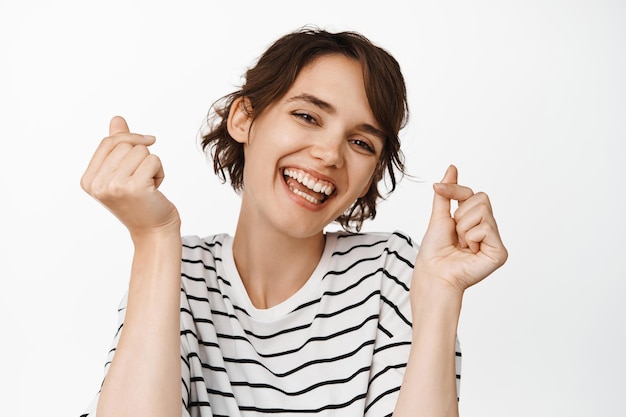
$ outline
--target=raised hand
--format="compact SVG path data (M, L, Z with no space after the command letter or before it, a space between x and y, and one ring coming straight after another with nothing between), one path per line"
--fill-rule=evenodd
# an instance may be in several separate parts
M101 141L81 179L81 185L83 189L106 207L126 226L133 237L138 237L148 234L180 227L180 219L176 208L158 189L164 178L164 172L159 158L149 152L148 148L156 139L152 136L130 133L127 123L122 117L117 116L112 118L109 129L109 136Z
M435 193L431 218L416 261L416 269L424 278L441 280L453 288L462 292L469 287L481 281L506 261L508 254L501 240L488 196L483 193L474 193L470 188L457 184L458 173L456 167L450 166L441 182L434 185ZM451 215L451 200L458 200L458 208Z

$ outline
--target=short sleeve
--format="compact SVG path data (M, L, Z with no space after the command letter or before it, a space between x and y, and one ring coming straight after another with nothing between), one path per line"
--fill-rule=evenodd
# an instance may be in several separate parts
M118 306L117 323L117 328L112 341L111 346L106 356L104 367L104 377L105 379L116 350L122 330L125 317L127 302L127 292L123 297ZM96 417L96 410L100 393L100 389L92 400L87 409L80 417Z
M406 368L410 351L412 338L412 322L410 299L409 294L415 259L418 251L418 246L404 233L396 231L390 237L385 249L386 253L381 282L381 296L379 326L375 342L365 414L367 416L387 416L393 413ZM457 338L455 349L455 358L457 397L460 389L460 372L461 360L460 345Z
M186 359L188 356L188 348L186 340L181 331L181 343L180 347L181 353L181 373L182 377L181 384L182 406L181 417L190 417L187 406L189 395L189 385L190 377L189 364ZM110 349L107 354L104 369L104 378L106 378L107 373L114 357L119 340L123 327L126 310L128 293L125 293L118 307L118 313L117 328ZM86 410L80 417L95 417L100 391L98 391ZM181 309L185 307L182 305L188 301L181 290ZM183 328L182 315L181 317L181 329Z

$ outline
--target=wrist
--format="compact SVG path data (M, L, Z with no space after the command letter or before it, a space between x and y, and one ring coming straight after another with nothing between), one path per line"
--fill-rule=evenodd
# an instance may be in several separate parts
M444 296L454 298L462 298L466 288L459 284L452 275L458 275L461 271L455 271L454 268L443 268L435 262L426 262L418 256L415 263L413 274L413 281L412 285L418 286L426 291L431 291L436 292Z
M464 292L463 290L451 284L447 281L416 266L410 290L412 313L414 323L420 321L427 321L433 324L440 320L450 322L455 328L460 314Z
M181 224L180 220L178 220L169 224L149 229L141 229L129 230L131 238L135 246L136 247L140 246L157 244L167 242L180 242L181 238L181 234L180 230Z

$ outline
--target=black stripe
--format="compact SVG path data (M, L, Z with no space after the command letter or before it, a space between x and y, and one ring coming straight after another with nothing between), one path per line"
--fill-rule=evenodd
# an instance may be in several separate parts
M385 272L382 267L371 273L367 274L362 277L356 282L355 282L341 290L337 291L325 291L320 298L311 301L303 304L295 308L293 311L294 312L319 303L324 296L333 296L340 295L350 290L355 288L368 279L382 271Z
M213 242L208 242L205 240L203 240L203 244L193 245L193 246L183 243L182 246L189 249L201 249L207 251L211 251L212 248L217 245L219 246L223 246L221 241L217 240ZM214 236L215 239L218 236Z
M386 276L394 281L396 284L401 286L405 291L409 292L409 287L405 283L401 281L396 277L392 275L387 271L381 267L371 273L369 273L360 278L357 282L355 282L341 290L337 291L325 291L320 298L311 301L303 304L299 306L292 311L296 311L319 303L324 296L333 296L340 295L350 290L355 288L369 278L376 275L381 272Z
M231 381L231 386L243 386L253 388L262 388L274 390L280 392L285 395L290 396L296 396L304 394L314 390L320 387L328 385L343 384L348 382L355 378L360 374L364 372L368 372L371 367L364 367L354 372L351 376L341 379L329 380L320 382L303 389L299 391L291 392L286 391L280 388L268 384L260 383L252 383L245 381L235 382L237 381Z
M406 318L400 311L399 308L385 297L381 294L381 300L386 304L392 308L400 318L403 321L410 327L412 327L412 325L411 321Z
M400 386L389 389L378 396L371 402L365 407L364 414L366 414L371 407L377 402L386 396L400 390Z
M252 411L262 413L272 413L276 414L280 413L303 414L318 413L326 410L333 409L337 409L344 408L349 406L353 403L366 397L366 394L360 394L344 403L338 404L329 404L319 408L315 409L293 409L271 408L263 408L251 406L239 406L240 411Z
M182 336L186 336L190 334L195 338L198 343L206 347L212 347L218 349L220 349L220 345L214 342L207 342L199 338L198 337L192 330L186 329L185 330L181 330L180 335ZM197 356L197 353L193 352L188 353L188 357Z
M124 325L123 321L118 327L114 336L114 338L117 338L122 329Z
M410 246L414 247L414 245L411 238L397 231L395 231L391 234L401 238L407 242Z
M338 332L325 336L312 337L306 340L300 347L285 351L277 352L269 354L263 354L257 351L250 341L242 336L234 336L222 334L217 334L217 337L232 340L239 340L248 342L258 356L265 358L282 356L295 353L304 348L308 344L312 342L323 341L327 341L340 336L353 332L360 331L367 322L373 320L378 320L379 316L377 315L371 315L361 323L352 327L344 329Z
M405 291L409 292L409 288L404 282L400 280L395 276L390 273L385 269L383 269L383 274L388 278L394 281L396 284L401 286Z
M264 335L258 335L249 330L244 330L245 334L261 340L271 339L278 336L307 329L311 326L312 322L297 326L283 329L275 333ZM381 294L379 290L374 291L365 298L359 302L343 308L343 309L330 313L320 313L315 315L314 320L318 318L331 318L347 311L359 307L367 302L372 297ZM233 336L222 334L220 336L230 339L236 339L247 340L242 338L242 336L233 335ZM213 310L211 310L211 313L226 315L231 318L236 318L235 316ZM363 324L375 316L369 316L362 324Z
M205 391L209 394L216 395L224 396L222 397L234 398L234 394L230 392L224 392L212 389L211 389L207 387Z
M180 355L181 360L185 363L186 367L188 368L190 367L189 363L186 358L182 355Z
M393 255L399 260L403 262L407 265L412 269L414 269L414 265L410 261L403 257L396 251L389 250L388 248L384 248L386 249L384 251L391 255Z
M374 375L370 380L368 384L368 389L376 379L390 370L398 369L402 368L406 368L407 364L408 363L398 363L400 364L390 365L386 366L385 368Z
M389 248L384 248L378 256L366 258L361 258L356 261L350 265L345 269L341 271L337 271L331 270L326 273L323 278L325 278L330 275L342 275L359 264L363 262L372 261L376 260L382 257L385 252L390 255L394 256L399 260L404 263L412 269L414 268L414 265L409 261L403 257L396 251L389 250Z
M365 275L356 282L341 290L333 292L332 291L328 291L324 292L323 296L333 296L342 294L358 286L366 280L378 274L379 272L384 271L383 267L379 268L373 272Z
M200 259L191 259L183 258L180 260L184 263L196 264L200 264L202 265L204 269L213 271L215 272L216 271L216 267L212 265L208 265L204 263L204 260ZM216 258L212 259L216 261L222 259Z
M227 373L227 370L223 367L215 366L204 363L200 357L196 354L192 355L188 355L191 357L192 356L197 358L200 364L203 369L207 369L214 372L218 372ZM193 377L189 380L192 382L197 382L204 381L204 377L203 376L199 376L197 377Z
M345 232L341 232L336 235L337 239L348 238L350 238L363 235L363 233L357 233Z
M204 282L206 285L206 277L194 277L187 274L183 272L181 272L181 277L192 281L199 282Z
M288 371L283 373L275 373L272 371L261 362L251 359L243 359L229 358L225 357L223 358L225 362L244 364L250 364L257 365L267 370L268 372L277 377L284 377L295 373L307 367L318 364L335 362L352 356L365 347L374 344L374 340L370 340L363 343L353 351L335 357L312 360Z
M371 299L373 297L380 294L380 290L375 290L363 299L355 304L349 305L341 309L331 313L320 313L316 315L314 319L321 318L330 318L343 313L347 311L361 306Z
M189 388L186 383L184 379L181 378L181 382L185 390L187 399L190 397L190 392ZM186 408L187 404L187 400L185 398L182 398L183 403L185 406Z
M356 261L343 270L339 271L332 270L327 272L326 273L323 278L324 280L327 276L332 275L338 276L344 274L357 265L364 262L376 260L382 257L382 251L380 254L374 257L366 258L361 258Z
M381 331L390 338L394 337L392 336L394 335L390 332L379 323L378 324L378 329Z
M369 244L361 244L350 247L348 250L341 252L342 251L337 251L333 252L331 256L342 256L348 253L357 248L370 248L374 246L381 244L379 243L384 243L388 240L383 239Z
M206 401L193 401L189 403L189 408L196 407L210 407L210 403Z
M400 342L397 342L385 345L375 349L374 352L374 356L378 353L387 349L396 347L400 346L411 345L411 341L404 341Z

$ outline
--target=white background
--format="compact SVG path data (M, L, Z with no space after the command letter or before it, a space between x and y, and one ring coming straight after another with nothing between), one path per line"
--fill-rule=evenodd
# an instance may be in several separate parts
M126 232L109 213L79 189L79 178L99 140L106 135L110 116L124 114L133 131L158 136L154 151L162 157L167 176L162 189L180 210L185 235L234 231L239 197L216 180L198 147L197 133L213 100L233 90L244 70L274 39L307 23L333 30L357 29L395 55L404 69L413 117L402 135L410 172L424 182L405 180L395 194L380 206L379 216L366 230L402 229L420 241L431 205L431 185L451 162L459 166L461 183L489 192L510 257L506 265L466 294L459 334L465 351L460 408L462 416L626 416L623 398L626 371L623 298L626 294L624 236L626 129L626 4L621 1L496 1L314 1L310 2L196 1L164 2L0 1L0 318L1 322L0 416L77 416L85 409L101 383L104 359L116 326L116 307L127 285L131 248Z

